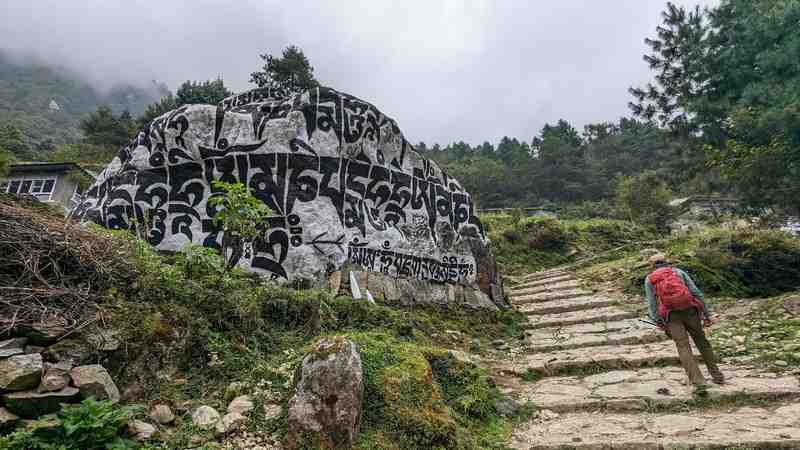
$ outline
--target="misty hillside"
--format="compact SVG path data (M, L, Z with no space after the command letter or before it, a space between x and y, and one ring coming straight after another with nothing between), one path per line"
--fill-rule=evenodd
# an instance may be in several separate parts
M141 87L118 83L110 89L98 89L79 76L66 69L28 60L21 60L0 51L0 125L4 128L10 125L19 130L30 151L26 154L17 154L20 159L33 159L48 151L54 144L74 142L81 136L78 126L81 119L101 105L108 105L117 113L127 110L134 116L141 114L147 105L157 101L169 92L165 85L153 82L152 86Z

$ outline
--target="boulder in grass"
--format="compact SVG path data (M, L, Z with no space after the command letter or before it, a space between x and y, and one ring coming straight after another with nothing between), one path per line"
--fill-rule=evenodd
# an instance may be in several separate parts
M79 393L79 389L72 387L67 387L59 391L51 392L24 391L5 394L3 398L6 408L12 413L27 419L33 419L46 414L57 412L60 408L61 403L69 403L77 400Z
M35 388L39 384L43 369L43 361L41 355L37 354L22 354L9 357L0 361L0 390L11 391L21 391Z
M79 390L83 397L93 397L98 400L108 400L115 403L119 401L120 397L119 390L105 368L97 364L92 365L80 366L72 369L70 373L73 383Z
M212 407L203 405L197 408L191 416L193 424L200 429L207 430L215 428L221 419L220 414Z
M356 441L360 427L364 386L361 359L354 343L341 337L321 339L303 360L295 375L295 391L288 403L288 432L286 442L286 449L316 448L337 449L350 449Z
M156 428L152 425L147 423L140 420L132 420L128 425L128 431L131 436L137 441L145 441L151 439L156 432Z

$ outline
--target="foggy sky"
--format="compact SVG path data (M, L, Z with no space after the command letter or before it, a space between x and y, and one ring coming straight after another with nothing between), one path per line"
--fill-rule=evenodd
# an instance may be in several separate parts
M627 114L628 86L644 84L652 77L641 57L647 51L642 39L653 35L666 0L363 0L357 1L253 0L4 0L0 6L0 48L32 53L45 60L79 71L100 87L123 81L143 83L156 79L167 83L173 91L185 79L204 80L221 76L234 92L250 89L249 74L261 65L259 53L277 53L288 44L300 45L313 64L317 78L327 85L369 101L397 121L409 141L445 144L459 139L475 145L487 140L494 143L506 134L529 142L545 123L565 118L580 128L586 123L613 120ZM680 5L709 4L709 0L679 0Z

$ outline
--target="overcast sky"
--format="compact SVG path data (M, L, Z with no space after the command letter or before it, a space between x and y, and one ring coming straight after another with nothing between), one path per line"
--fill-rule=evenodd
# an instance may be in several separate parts
M312 62L318 79L324 84L369 101L398 121L408 140L445 143L461 140L476 144L510 135L529 141L545 123L565 118L580 128L587 123L612 120L627 114L628 86L645 83L651 76L641 57L646 50L643 39L653 35L666 0L335 0L235 0L3 0L0 6L0 47L29 52L84 73L97 83L165 81L173 91L185 79L205 80L221 76L233 91L249 90L249 73L260 66L259 52L277 53L288 44L299 45ZM680 5L708 4L712 0L677 0Z

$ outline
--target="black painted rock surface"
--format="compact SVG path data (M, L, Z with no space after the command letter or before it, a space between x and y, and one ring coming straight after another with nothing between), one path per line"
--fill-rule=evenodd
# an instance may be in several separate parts
M186 105L156 119L118 154L72 213L113 229L141 227L151 243L163 250L179 250L189 242L219 248L223 238L212 220L216 212L207 199L220 193L211 185L214 180L243 183L275 213L265 225L263 236L250 245L236 264L279 281L321 280L348 262L367 271L443 284L457 284L480 288L488 300L499 284L488 242L470 196L457 181L415 151L392 120L369 103L328 88L317 88L283 99L269 98L266 90L258 89L226 99L218 105Z

